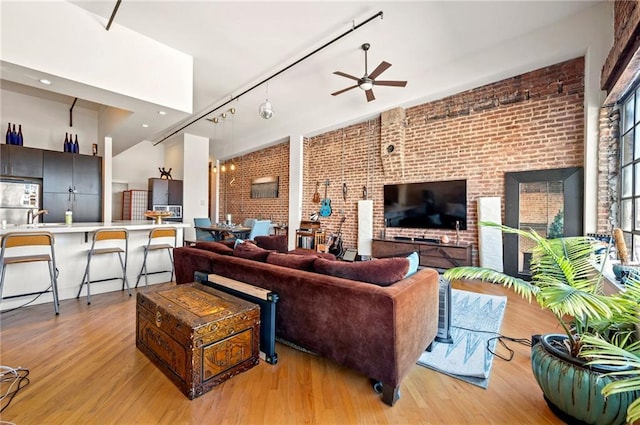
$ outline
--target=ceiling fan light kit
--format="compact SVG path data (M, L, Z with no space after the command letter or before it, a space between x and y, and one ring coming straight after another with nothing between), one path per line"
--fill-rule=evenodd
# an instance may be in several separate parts
M390 67L392 67L390 63L383 61L368 75L368 60L367 53L370 47L370 43L365 43L361 45L361 47L365 54L365 74L360 78L338 71L333 74L354 80L358 83L356 84L335 92L331 95L336 96L354 88L358 87L364 91L368 102L376 99L372 89L374 85L381 86L405 87L408 81L400 81L392 80L382 81L380 80L376 81L376 78Z

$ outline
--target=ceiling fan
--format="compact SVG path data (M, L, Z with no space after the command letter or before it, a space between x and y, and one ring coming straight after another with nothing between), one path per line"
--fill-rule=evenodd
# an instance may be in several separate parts
M357 84L335 92L331 94L335 96L357 87L358 87L365 91L366 96L368 103L376 98L375 97L372 89L374 85L383 86L405 87L408 81L378 80L375 79L392 65L384 60L368 75L367 52L370 47L370 43L364 43L361 47L365 54L365 74L360 78L338 71L334 72L334 74L357 81Z

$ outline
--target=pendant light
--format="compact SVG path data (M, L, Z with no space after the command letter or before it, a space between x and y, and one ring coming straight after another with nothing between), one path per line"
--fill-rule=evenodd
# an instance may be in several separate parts
M265 101L260 105L259 110L259 115L264 119L270 119L273 115L274 114L272 106L268 99L268 81L266 84L266 91L267 97Z

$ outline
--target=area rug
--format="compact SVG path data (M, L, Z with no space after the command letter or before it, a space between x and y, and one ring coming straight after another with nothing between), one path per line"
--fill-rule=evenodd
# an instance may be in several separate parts
M494 355L490 352L495 350L497 340L493 338L499 335L507 300L507 296L494 296L452 289L451 300L451 328L450 333L453 340L452 344L433 341L431 352L425 351L418 360L418 364L483 388L487 388Z

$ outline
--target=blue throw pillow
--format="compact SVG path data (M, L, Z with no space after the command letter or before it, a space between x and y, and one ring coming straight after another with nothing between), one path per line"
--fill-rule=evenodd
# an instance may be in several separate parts
M244 243L244 240L240 239L236 239L234 244L234 248L236 247L240 244Z
M406 278L410 276L415 273L418 269L419 263L419 257L417 252L414 252L407 257L409 261L409 268L406 275L403 277Z

